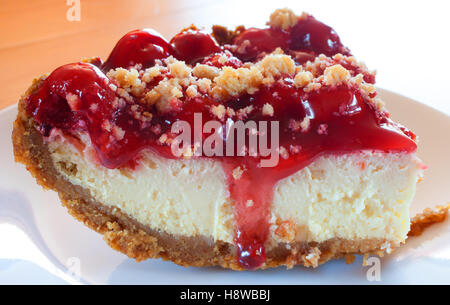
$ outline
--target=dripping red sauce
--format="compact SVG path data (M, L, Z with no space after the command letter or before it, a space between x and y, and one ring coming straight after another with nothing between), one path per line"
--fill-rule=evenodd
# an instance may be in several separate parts
M199 62L219 67L226 65L236 68L249 61L254 61L279 47L294 58L314 59L318 54L332 56L338 53L350 55L349 50L343 45L333 29L309 16L287 30L270 28L260 29L250 28L234 38L233 46L219 46L210 34L192 29L179 33L169 42L156 32L149 30L134 30L121 38L105 63L97 61L95 65L84 63L69 64L58 68L44 80L37 91L27 99L27 112L33 116L41 133L47 137L54 128L73 135L83 131L88 133L100 164L108 168L133 167L138 163L139 153L144 149L149 149L167 158L175 158L169 147L159 144L158 140L161 134L169 131L174 121L183 120L193 123L194 113L201 113L203 122L216 119L211 113L210 106L220 104L210 97L204 95L200 98L184 98L177 111L161 114L151 106L129 103L117 106L118 97L105 73L111 69L119 67L128 68L138 64L145 68L153 66L155 62L171 55L192 64ZM307 93L293 85L292 79L281 78L269 87L262 87L255 93L228 100L224 104L236 110L252 105L255 109L244 121L280 121L279 144L289 152L288 158L281 157L276 167L258 167L261 157L211 157L221 161L228 180L229 191L234 202L237 227L235 237L238 253L238 262L243 268L253 269L263 265L266 257L264 245L269 233L269 217L274 187L277 182L303 168L320 156L326 154L337 154L368 150L387 152L412 152L416 150L415 135L404 127L394 124L386 113L378 111L363 97L358 89L347 85L335 87L323 87L319 90ZM154 115L148 123L135 119L133 107ZM310 117L310 124L307 132L301 132L291 124L302 121L306 116ZM275 112L272 117L264 116L261 111L265 103L271 104ZM232 172L239 166L244 170L241 177L236 181ZM362 72L349 64L345 67L355 74ZM368 74L364 77L366 82L374 83L373 75ZM220 63L220 54L229 58L226 63ZM155 86L159 80L155 80L150 86Z

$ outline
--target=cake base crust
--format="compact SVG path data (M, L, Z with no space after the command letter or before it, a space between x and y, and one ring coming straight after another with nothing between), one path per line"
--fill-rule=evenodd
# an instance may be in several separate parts
M443 222L447 219L450 208L450 203L442 206L437 206L433 209L429 208L425 209L422 213L418 214L411 219L411 227L409 232L408 237L420 236L427 228L437 223Z
M112 209L96 201L90 194L89 190L73 184L59 174L54 165L49 152L43 140L43 136L36 130L34 120L26 115L25 106L25 98L36 90L45 78L44 76L35 80L19 102L17 118L15 122L12 136L15 160L25 165L27 169L45 189L52 189L58 193L62 203L72 216L94 230L103 235L104 240L114 249L121 252L134 259L140 261L150 258L160 258L185 266L220 266L237 270L243 270L236 260L236 248L232 244L213 240L207 237L197 237L177 236L149 228L140 224L118 209ZM318 243L310 242L279 243L276 247L267 250L267 260L262 269L285 265L290 268L296 265L310 266L315 267L331 259L345 257L347 261L351 263L353 254L373 254L384 255L386 240L379 239L346 240L337 238Z

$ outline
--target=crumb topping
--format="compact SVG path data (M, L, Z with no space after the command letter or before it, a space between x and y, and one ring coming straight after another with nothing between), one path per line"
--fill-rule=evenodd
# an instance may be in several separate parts
M296 88L303 88L304 92L311 92L319 90L325 86L331 87L345 84L359 88L364 98L373 103L376 109L384 110L384 104L375 94L375 87L363 79L365 75L374 76L374 72L370 72L363 64L358 62L352 57L339 54L332 57L320 55L313 61L309 61L303 64L296 64L295 60L278 48L255 63L249 62L242 67L236 68L229 66L218 67L199 63L192 66L171 56L163 60L157 60L154 67L143 69L138 65L129 69L119 68L110 70L107 75L112 81L111 85L123 100L117 102L123 105L124 101L132 103L134 98L147 105L154 106L161 113L166 113L172 111L178 111L186 100L202 96L209 96L220 102L235 98L243 94L254 94L263 86L269 87L281 79L292 82ZM222 120L226 115L231 116L248 114L252 109L243 109L236 111L215 105L210 111ZM272 116L274 112L273 105L265 104L262 111L265 116ZM308 129L308 118L304 118L300 128L304 131ZM68 97L69 104L76 108L76 99ZM228 56L219 56L219 62L226 63Z
M293 59L289 56L284 54L277 54L278 48L275 52L264 57L261 61L256 64L257 69L260 71L265 78L269 78L271 82L269 84L274 81L275 77L282 75L291 76L295 71L295 63Z
M310 118L307 116L305 116L303 120L300 122L299 127L300 127L302 132L304 133L308 131L310 126Z
M268 103L267 103L263 105L262 111L263 115L268 116L273 116L274 114L274 109L272 105Z
M248 200L246 203L246 207L249 208L253 207L254 205L254 201L252 200Z
M289 159L289 152L284 146L280 146L278 150L279 150L279 154L282 158L286 160Z
M220 72L219 68L212 66L211 66L204 64L198 64L194 67L193 71L193 75L199 79L204 78L208 78L206 79L212 80L216 77L219 76Z
M244 171L242 167L240 166L239 166L235 168L232 173L234 180L239 180L241 177Z
M222 100L228 97L236 97L243 93L253 94L257 91L263 80L263 76L260 70L255 66L250 67L252 68L241 68L235 69L231 67L224 67L218 76L214 78L214 85L215 85L212 89L212 95L217 99Z
M126 92L135 96L139 96L143 92L144 88L143 84L140 78L140 74L134 67L129 70L122 68L116 68L118 69L110 70L107 74L108 77L115 80L117 85L120 89L124 89Z
M296 74L294 79L294 83L297 88L301 88L305 87L310 83L313 81L314 77L312 73L308 71L301 71Z
M226 112L226 108L222 105L215 105L211 107L212 113L220 120L222 120L225 116Z
M278 9L273 12L270 16L270 18L269 25L274 28L277 28L285 30L293 26L297 23L299 18L303 18L300 15L300 17L295 14L291 9L287 8L281 8L283 9Z
M350 77L350 72L341 65L337 64L326 68L324 71L324 83L330 86L336 86L344 83L348 81Z

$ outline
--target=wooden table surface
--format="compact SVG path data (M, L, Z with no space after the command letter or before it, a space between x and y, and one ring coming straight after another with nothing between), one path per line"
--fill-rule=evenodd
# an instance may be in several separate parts
M80 21L69 21L66 16L71 0L0 0L0 108L14 104L36 76L49 72L61 65L88 57L99 56L105 59L118 39L132 29L147 27L154 28L169 39L182 28L193 23L208 28L214 24L233 26L240 24L262 26L276 7L290 7L298 13L305 10L336 29L343 41L352 50L356 57L365 61L369 68L376 68L378 72L378 86L409 96L450 114L450 101L448 91L450 61L446 58L450 50L450 44L447 32L450 26L446 1L379 1L375 2L363 1L315 1L281 0L277 1L255 0L81 0Z

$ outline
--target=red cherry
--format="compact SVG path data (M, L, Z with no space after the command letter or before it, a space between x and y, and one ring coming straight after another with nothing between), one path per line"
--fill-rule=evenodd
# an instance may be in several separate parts
M330 27L318 21L313 16L308 16L308 17L299 21L291 30L290 36L291 40L289 47L294 50L312 51L318 54L324 54L328 56L332 56L338 53L341 53L345 55L350 55L349 50L343 46L337 33Z
M315 121L323 123L329 122L335 120L336 116L343 115L349 116L361 114L362 109L364 109L363 101L358 98L354 93L344 86L336 88L335 90L323 89L321 91L310 94L309 98L303 101L303 105L312 112Z
M109 102L113 99L114 94L109 87L106 76L94 65L86 63L75 63L65 65L58 68L48 76L45 82L33 96L29 98L27 107L28 111L32 111L36 120L41 126L41 130L45 135L49 132L52 126L64 129L69 129L79 127L83 125L82 121L87 109L94 103L99 104L99 110L98 114L104 115L105 111L109 113ZM69 93L72 98L68 100Z
M155 60L165 58L172 54L173 52L172 46L157 32L151 29L144 29L142 30L136 30L128 33L120 39L112 51L107 61L103 64L102 69L103 71L107 71L113 68L121 67L126 68L138 64L142 64L143 68L146 68L154 65Z
M220 47L213 37L209 34L199 30L195 30L189 29L178 34L172 38L171 43L176 53L177 58L186 62L190 64L197 62L206 57L210 55L221 51Z
M262 52L269 53L273 51L278 47L286 50L287 44L288 35L286 32L275 29L269 28L265 29L249 28L236 37L234 41L234 45L236 45L236 50L234 55L240 59L244 61L250 61L256 59Z
M264 243L259 241L253 237L242 237L243 232L238 231L236 236L238 251L238 262L240 266L248 270L252 270L257 268L265 262L266 258Z

